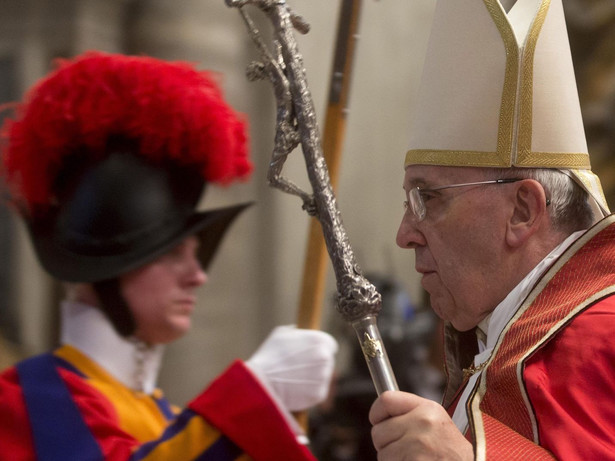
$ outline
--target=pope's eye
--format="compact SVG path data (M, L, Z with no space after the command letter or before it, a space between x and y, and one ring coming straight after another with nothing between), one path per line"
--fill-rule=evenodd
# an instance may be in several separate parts
M426 202L435 197L436 194L429 190L420 190L419 188L419 193L420 197L423 202Z

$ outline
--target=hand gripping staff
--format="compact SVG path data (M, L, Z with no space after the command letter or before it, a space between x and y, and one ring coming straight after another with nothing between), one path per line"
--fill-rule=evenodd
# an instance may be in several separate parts
M307 34L310 26L288 6L285 0L225 0L227 5L238 9L260 54L260 61L248 65L247 75L250 80L269 78L273 86L277 109L274 147L267 177L271 186L302 198L303 208L320 222L326 246L335 273L337 290L337 310L355 330L359 340L378 395L387 390L398 390L397 384L375 320L381 308L381 297L375 288L362 274L356 261L338 210L321 144L317 120L310 91L308 87L302 58L295 39L294 30ZM302 149L313 194L307 193L280 174L287 156L300 144ZM273 45L271 50L267 47L249 15L245 10L245 6L253 6L261 10L273 24Z

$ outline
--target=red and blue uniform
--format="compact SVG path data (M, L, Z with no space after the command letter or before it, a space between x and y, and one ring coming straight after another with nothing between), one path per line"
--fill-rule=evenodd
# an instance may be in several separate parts
M314 460L309 450L299 443L282 414L249 370L239 361L234 363L182 411L170 406L158 389L149 395L129 388L117 380L75 347L65 345L53 352L25 360L0 375L0 458L14 461L39 460L60 461L80 460L255 460Z

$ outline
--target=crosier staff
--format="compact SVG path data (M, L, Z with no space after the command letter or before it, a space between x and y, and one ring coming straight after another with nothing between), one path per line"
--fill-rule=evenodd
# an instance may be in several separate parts
M341 0L335 48L322 141L323 151L331 184L335 192L345 133L352 70L357 38L362 0ZM297 326L301 328L319 329L320 324L326 276L328 255L321 228L318 219L310 219L299 307L297 317Z
M337 309L346 321L352 325L358 337L373 381L378 394L388 390L398 390L397 384L375 320L381 308L381 297L373 285L362 274L356 261L338 210L320 140L318 125L301 55L294 36L294 28L301 33L308 33L309 25L291 10L284 0L226 0L227 5L238 9L260 54L261 61L250 64L247 77L252 80L269 78L272 83L276 100L277 114L274 147L267 177L270 185L288 193L299 196L302 200L304 209L319 220L336 279L337 291ZM306 192L280 174L287 156L301 143L312 194ZM259 8L269 19L273 26L273 51L269 50L245 8L248 4Z

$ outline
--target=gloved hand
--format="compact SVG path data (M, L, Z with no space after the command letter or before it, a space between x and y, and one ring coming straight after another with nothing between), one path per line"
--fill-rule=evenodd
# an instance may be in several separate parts
M274 393L280 403L289 411L297 411L304 410L321 402L326 398L329 388L334 368L334 356L338 349L337 341L327 333L315 330L299 329L291 325L276 327L246 363L248 367L270 391Z

